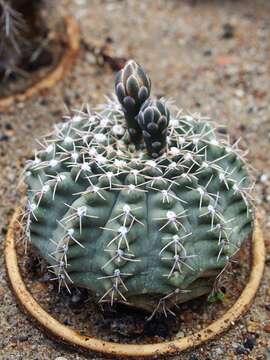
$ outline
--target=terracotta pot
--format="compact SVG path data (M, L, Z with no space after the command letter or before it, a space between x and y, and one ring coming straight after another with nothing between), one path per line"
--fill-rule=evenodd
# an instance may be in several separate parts
M61 80L68 74L72 67L79 52L80 46L80 34L79 27L75 19L70 16L66 16L64 19L66 35L67 40L66 47L64 51L62 56L55 67L49 72L41 78L38 82L27 88L23 91L0 99L0 110L4 109L16 102L21 102L25 101L29 98L40 92L47 90L54 86L57 82Z
M171 341L167 341L151 344L124 344L105 341L89 336L83 336L74 330L56 320L39 305L28 290L21 276L18 264L16 249L16 236L18 235L20 228L18 221L20 217L20 208L17 208L9 225L4 253L5 257L7 272L12 289L19 303L26 313L30 316L49 333L58 339L75 347L117 357L132 357L137 359L141 357L164 356L175 355L192 348L201 345L227 330L248 310L257 291L263 274L265 258L265 250L263 236L257 219L252 239L252 265L248 282L240 296L230 309L227 310L225 314L203 329L193 334L183 338L175 338Z

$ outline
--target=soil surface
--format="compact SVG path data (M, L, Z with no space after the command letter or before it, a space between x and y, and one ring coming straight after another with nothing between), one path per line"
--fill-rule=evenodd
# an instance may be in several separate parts
M257 210L261 217L268 252L264 278L251 310L228 332L198 349L173 357L174 360L203 360L252 359L261 360L270 358L270 221L268 216L270 208L270 93L269 89L270 79L270 26L269 22L270 4L268 0L247 1L167 0L91 0L58 0L57 5L63 13L72 13L78 18L82 31L82 49L81 56L72 74L46 94L15 105L0 115L0 198L1 202L0 219L0 252L2 252L9 219L15 206L19 201L19 195L16 188L25 160L32 155L36 144L35 139L49 132L54 123L59 122L68 109L80 108L82 104L88 102L95 105L103 101L103 95L108 94L113 88L114 73L109 65L97 65L96 58L91 51L93 41L110 48L113 55L119 58L134 58L149 71L154 86L153 93L158 96L173 97L178 105L186 112L199 112L203 115L208 115L218 122L227 126L233 140L241 137L243 146L249 149L248 160L257 170L255 195ZM81 354L51 340L20 311L8 286L4 266L4 261L1 255L0 263L0 360L25 360L65 360L103 359L103 356ZM64 319L69 325L74 322L73 310ZM212 318L211 311L207 312L205 322ZM163 327L168 324L164 319Z

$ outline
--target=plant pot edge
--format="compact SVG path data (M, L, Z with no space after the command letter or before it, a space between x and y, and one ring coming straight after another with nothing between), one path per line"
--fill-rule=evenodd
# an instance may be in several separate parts
M9 107L13 104L17 102L23 102L37 94L43 91L49 90L51 88L57 83L63 79L71 70L74 63L79 53L80 47L80 33L79 26L77 22L74 17L70 15L63 16L65 26L65 30L67 37L67 43L66 48L63 53L61 57L55 66L38 81L24 90L20 92L1 98L0 99L0 110L4 110Z
M212 339L229 329L241 316L245 314L250 307L260 285L261 279L263 275L265 259L265 251L264 240L258 218L256 220L252 238L252 265L248 282L236 302L219 318L203 329L191 335L181 338L176 338L172 340L153 344L127 344L115 343L102 340L89 336L84 336L69 327L64 325L56 320L39 305L27 289L20 274L17 258L15 237L21 209L17 207L9 224L6 239L4 251L6 270L13 293L26 314L36 321L45 331L59 340L81 350L101 353L108 356L127 357L132 357L137 359L140 357L146 357L175 355L198 346Z

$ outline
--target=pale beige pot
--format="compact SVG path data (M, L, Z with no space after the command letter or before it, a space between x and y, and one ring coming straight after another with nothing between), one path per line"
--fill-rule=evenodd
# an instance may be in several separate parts
M174 355L178 354L184 351L200 345L214 338L229 329L249 308L258 290L263 273L265 258L265 251L264 242L258 219L256 222L252 240L252 265L248 281L243 291L236 302L233 305L225 314L203 329L193 334L183 338L176 337L172 340L153 344L125 344L109 342L93 337L80 335L76 330L66 326L55 319L40 306L28 290L23 280L19 269L16 251L16 239L20 229L19 224L20 208L17 208L11 220L8 230L5 249L5 257L7 272L12 289L19 303L25 312L30 316L49 333L59 340L87 351L92 351L112 356L118 359L121 357L129 357L137 359L141 357L156 357Z

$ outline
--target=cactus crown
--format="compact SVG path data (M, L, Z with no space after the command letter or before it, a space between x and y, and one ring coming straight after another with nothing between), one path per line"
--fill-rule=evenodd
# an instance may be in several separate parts
M245 239L251 232L253 220L250 202L250 183L241 153L237 148L237 144L230 146L226 140L217 138L213 127L207 120L195 115L186 116L172 108L169 113L167 101L149 99L151 83L143 69L131 60L117 75L115 87L117 98L110 99L107 104L100 106L98 112L79 111L66 122L58 125L26 167L25 180L28 186L28 204L26 208L26 233L34 246L49 264L49 268L59 282L59 289L64 285L69 289L73 285L88 288L98 302L122 302L148 310L154 314L160 311L173 313L172 306L210 292L218 276L226 267Z
M125 66L122 70L118 72L116 76L115 89L116 94L126 118L129 133L132 140L135 144L139 143L142 137L142 131L136 119L142 106L146 99L150 96L151 86L151 82L149 78L144 71L143 68L138 65L131 59Z

